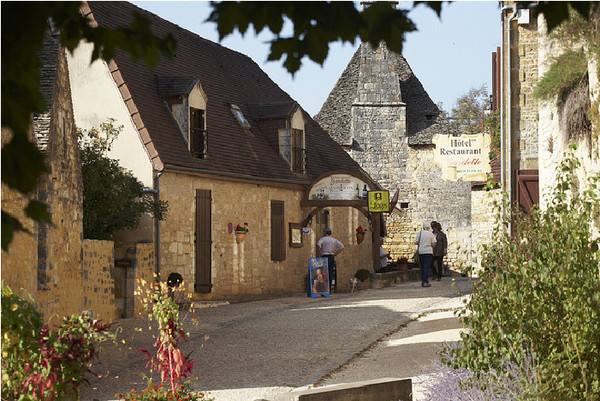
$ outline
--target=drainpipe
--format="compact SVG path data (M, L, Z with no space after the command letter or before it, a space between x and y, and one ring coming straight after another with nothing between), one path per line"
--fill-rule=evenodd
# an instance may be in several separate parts
M159 276L160 272L160 223L159 219L155 218L154 220L155 224L155 253L156 261L155 270L156 276L155 281L161 281ZM154 194L155 200L158 201L159 199L159 178L164 173L160 170L154 178L154 189L144 188L143 191L145 193L150 193Z
M511 71L512 67L511 62L511 22L518 14L518 4L510 4L502 7L501 12L501 17L504 21L504 12L507 10L512 10L512 15L508 18L506 26L507 38L507 71L508 93L506 99L506 104L501 106L501 158L506 167L501 169L501 181L503 184L507 183L506 189L508 193L509 207L512 202L512 110L512 92ZM501 70L501 88L504 88L505 83L504 76L504 67ZM508 228L510 234L512 231L510 219ZM501 46L504 46L504 41L501 41ZM501 53L504 57L504 52L502 49ZM508 145L508 155L507 152L506 145ZM503 118L506 113L507 119ZM506 122L506 133L505 130L505 120ZM506 216L506 209L504 213Z

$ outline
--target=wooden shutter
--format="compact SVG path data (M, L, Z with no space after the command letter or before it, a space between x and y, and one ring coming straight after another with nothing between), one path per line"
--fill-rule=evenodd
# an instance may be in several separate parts
M212 288L211 279L211 262L212 258L211 251L211 191L197 189L196 194L195 249L196 258L195 275L195 281L194 286L195 292L202 293L210 293Z
M517 201L522 211L526 214L530 214L532 206L539 203L539 170L517 170Z
M284 201L271 201L271 259L275 261L282 261L286 259L286 246L285 235L284 212Z

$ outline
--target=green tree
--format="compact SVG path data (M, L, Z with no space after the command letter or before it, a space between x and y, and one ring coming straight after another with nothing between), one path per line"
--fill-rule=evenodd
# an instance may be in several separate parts
M176 41L170 36L161 39L152 35L147 19L135 14L133 24L113 29L90 26L86 17L80 13L80 2L11 2L1 2L2 26L2 127L12 132L12 139L2 147L2 183L26 195L33 191L40 176L46 172L43 155L27 136L31 114L46 109L41 93L39 78L40 61L36 52L42 49L43 36L50 30L58 32L61 44L72 52L82 39L94 44L93 59L111 60L117 47L129 53L133 59L143 61L150 67L156 65L162 57L173 57ZM210 2L213 10L208 20L215 23L221 39L236 30L244 34L252 24L257 33L267 28L276 36L271 42L270 60L278 60L285 56L284 67L292 74L299 69L304 56L322 64L327 56L330 43L339 41L354 43L358 38L375 46L384 40L391 51L401 52L405 33L417 29L406 11L393 8L389 2L374 2L362 12L356 9L354 2ZM593 2L546 2L539 2L533 13L545 13L550 31L568 17L570 11L568 4L583 16L587 16ZM22 223L2 210L2 249L7 249L15 231L24 230ZM33 204L26 212L28 217L40 222L48 213L39 205ZM414 6L423 4L441 15L442 2L428 1L415 1ZM293 34L288 38L281 35L284 19L291 21ZM530 2L518 2L525 9Z
M470 135L483 133L490 135L492 142L489 156L490 160L499 155L500 143L500 118L499 110L490 110L490 101L486 86L484 84L479 88L472 88L466 93L457 99L457 105L452 110L452 118L458 131L462 134Z
M140 219L143 214L150 213L160 220L165 218L168 206L166 201L154 200L152 196L143 192L143 185L128 171L119 166L118 161L107 157L106 153L110 148L113 141L119 134L124 126L114 127L113 119L101 124L99 129L93 128L85 132L80 132L80 150L83 185L83 225L84 237L90 239L109 240L115 232L127 229L133 230L139 227Z
M484 116L484 111L489 109L489 98L486 86L484 84L479 88L472 88L466 93L457 99L456 104L451 113L455 124L461 134L470 135L478 134L482 133L483 127L482 123Z

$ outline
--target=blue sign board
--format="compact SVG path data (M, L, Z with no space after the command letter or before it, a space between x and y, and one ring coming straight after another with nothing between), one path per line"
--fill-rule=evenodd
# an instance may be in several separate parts
M308 287L307 295L311 297L323 296L324 297L330 297L328 261L326 257L320 257L318 258L309 258L309 270L307 287Z

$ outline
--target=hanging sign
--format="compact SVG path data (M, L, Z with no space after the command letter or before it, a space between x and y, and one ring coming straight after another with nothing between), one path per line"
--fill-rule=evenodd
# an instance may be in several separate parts
M334 200L349 200L366 199L366 195L369 189L370 189L367 183L358 178L348 174L333 174L317 182L311 189L308 199L313 200L321 200L325 199Z
M368 194L368 208L369 212L388 212L390 208L389 197L389 191L369 191Z
M435 135L432 142L435 144L434 161L442 170L442 180L455 181L460 179L464 181L487 181L487 175L491 170L489 156L491 140L489 135L485 134L479 134L475 135L463 135L459 136L447 135Z

